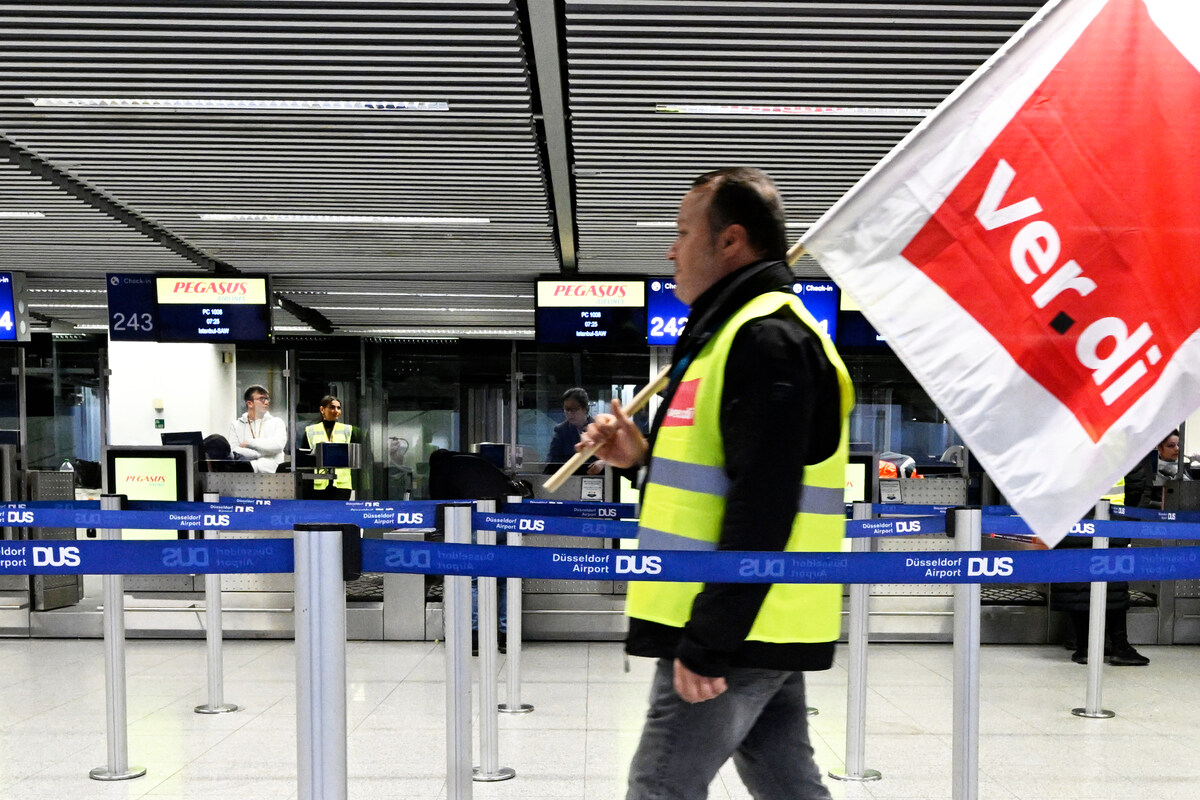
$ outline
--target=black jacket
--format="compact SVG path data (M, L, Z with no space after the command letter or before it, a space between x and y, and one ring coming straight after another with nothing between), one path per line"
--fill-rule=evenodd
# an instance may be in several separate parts
M819 463L835 453L840 433L840 394L835 369L825 355L818 336L785 308L774 314L744 325L735 337L727 361L721 411L721 431L725 445L726 468L731 482L718 550L783 551L798 504L804 465ZM834 643L800 644L773 644L745 641L770 584L709 583L696 598L691 619L683 629L631 618L626 650L632 655L681 659L688 668L705 676L721 676L734 666L792 670L827 670L832 664ZM782 261L750 264L718 282L692 304L688 324L674 349L672 377L652 430L651 443L687 365L732 314L754 297L772 291L791 291L794 276Z

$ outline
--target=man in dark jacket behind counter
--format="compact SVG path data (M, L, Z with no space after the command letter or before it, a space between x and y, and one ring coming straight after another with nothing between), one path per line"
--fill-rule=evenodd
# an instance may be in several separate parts
M842 360L791 291L793 276L784 262L786 243L783 206L771 178L759 170L734 168L701 175L680 204L677 237L666 256L675 262L676 295L691 306L688 325L673 351L671 377L649 443L616 403L583 433L579 448L602 442L598 456L622 468L649 463L643 493L638 546L648 549L783 551L838 551L844 531L843 489L853 391ZM628 800L658 798L701 799L724 761L732 757L745 784L758 800L829 798L809 743L802 671L829 669L840 628L841 589L839 585L631 582L626 611L631 618L627 652L659 659L643 735L630 769Z

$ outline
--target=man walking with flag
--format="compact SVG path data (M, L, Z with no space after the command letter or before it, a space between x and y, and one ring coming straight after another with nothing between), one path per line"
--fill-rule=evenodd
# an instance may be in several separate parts
M615 400L612 414L597 415L576 449L601 444L598 456L622 468L649 463L642 498L638 547L651 550L838 551L844 534L844 485L853 390L841 358L791 291L794 276L782 260L786 250L783 207L776 186L762 170L735 168L700 175L683 200L677 218L678 235L667 256L675 262L676 296L690 306L689 322L673 353L670 380L649 443ZM631 618L626 652L658 659L645 729L630 770L628 800L702 800L722 764L732 757L745 784L757 800L829 799L809 745L803 671L829 669L840 630L841 586L807 584L633 582L629 586L626 612Z

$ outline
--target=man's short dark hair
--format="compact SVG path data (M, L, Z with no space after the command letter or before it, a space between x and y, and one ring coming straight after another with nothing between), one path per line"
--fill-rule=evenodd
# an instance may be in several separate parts
M587 392L582 388L576 386L565 391L562 397L562 404L565 405L568 401L573 400L586 412L590 404L589 398Z
M244 400L248 402L252 401L257 393L269 397L270 395L269 391L264 386L258 385L251 385L244 391Z
M693 183L693 188L710 187L710 201L708 215L710 235L714 241L721 231L733 224L741 225L747 232L748 243L762 259L780 260L786 257L788 247L786 235L786 217L780 193L768 174L757 168L735 167L715 170L699 176Z
M324 408L329 407L332 403L336 401L340 402L337 397L330 395L326 395L320 400L319 404L319 408Z

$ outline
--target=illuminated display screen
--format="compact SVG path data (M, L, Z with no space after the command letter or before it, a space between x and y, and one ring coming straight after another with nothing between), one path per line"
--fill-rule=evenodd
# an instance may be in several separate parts
M793 291L816 320L819 328L836 343L838 342L837 319L840 291L832 281L798 281L793 284Z
M18 295L18 282L13 273L5 272L0 272L0 341L29 341L28 324L22 299Z
M687 323L689 311L689 307L674 296L675 282L672 278L658 278L647 280L647 341L649 345L668 346L675 344Z
M840 328L838 343L844 347L853 348L870 348L885 347L886 343L884 338L870 323L862 313L859 307L849 295L843 294L840 301L838 319Z
M573 346L590 349L642 348L645 344L646 326L645 287L643 280L542 280L537 282L536 341L540 344Z
M675 281L670 278L656 278L647 280L646 290L647 302L647 342L651 345L669 346L674 344L682 333L688 319L688 307L674 296ZM816 320L821 330L837 343L838 314L840 291L832 281L796 281L793 285L793 291Z
M845 470L846 474L844 499L845 503L862 502L867 502L867 464L857 463L847 463Z
M155 458L136 457L138 458L119 458L114 461L113 493L126 495L130 500L159 501L169 501L173 502L177 500L178 486L176 474L177 464L176 459L171 457Z
M107 282L110 338L115 341L204 342L240 342L269 340L271 332L271 309L267 279L263 277L235 277L159 276L135 274L109 274Z
M184 484L187 474L186 465L191 456L183 451L154 453L152 449L146 448L123 452L118 449L106 451L106 493L121 494L131 500L176 502L189 500L189 495ZM121 538L137 540L176 538L179 532L171 529L123 529Z

